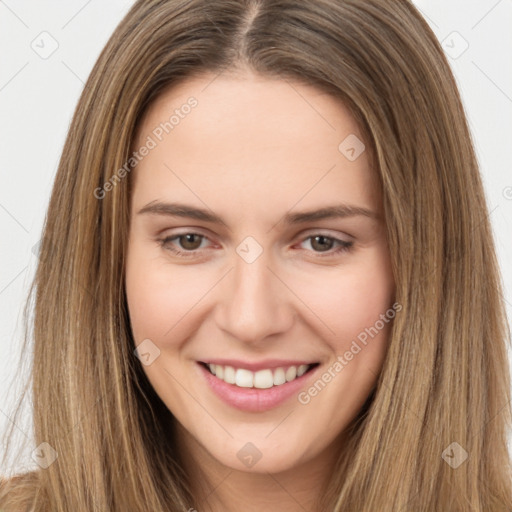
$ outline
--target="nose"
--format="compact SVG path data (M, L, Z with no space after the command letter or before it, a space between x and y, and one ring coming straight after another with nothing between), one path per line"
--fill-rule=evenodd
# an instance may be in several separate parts
M273 335L283 334L292 327L295 315L291 298L293 294L279 277L279 272L273 269L267 255L266 250L253 262L249 263L235 253L234 260L234 267L223 284L217 310L216 325L228 335L246 343L256 344Z

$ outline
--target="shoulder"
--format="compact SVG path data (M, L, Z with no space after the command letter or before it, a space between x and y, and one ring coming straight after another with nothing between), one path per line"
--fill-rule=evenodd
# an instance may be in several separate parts
M7 478L0 476L0 512L29 512L33 499L37 491L39 479L37 470Z

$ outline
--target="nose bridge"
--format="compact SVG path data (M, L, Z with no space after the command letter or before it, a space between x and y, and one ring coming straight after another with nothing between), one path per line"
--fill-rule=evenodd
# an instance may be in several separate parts
M221 314L218 322L220 327L241 341L254 342L262 339L274 333L278 333L289 328L292 314L283 286L270 269L271 265L271 260L269 252L263 251L254 259L254 246L244 253L243 249L248 247L241 243L233 260L234 268L226 284L225 293L221 300Z

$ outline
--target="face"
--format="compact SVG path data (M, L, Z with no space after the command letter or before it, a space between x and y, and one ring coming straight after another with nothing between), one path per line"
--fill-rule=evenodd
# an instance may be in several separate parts
M136 143L141 160L132 172L134 182L126 273L126 289L133 336L147 378L176 419L186 448L197 447L217 463L237 470L273 473L288 470L331 453L344 428L357 415L376 382L386 352L390 327L395 313L393 306L394 286L383 220L380 191L356 122L342 103L318 89L283 80L270 80L249 74L236 77L210 75L189 80L162 95L152 104L140 126Z

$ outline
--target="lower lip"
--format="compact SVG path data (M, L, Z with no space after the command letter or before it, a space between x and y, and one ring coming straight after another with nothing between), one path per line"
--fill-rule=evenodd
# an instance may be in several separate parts
M227 404L240 410L252 412L261 412L269 410L278 406L294 395L297 395L304 386L306 381L315 373L319 366L317 366L300 377L281 385L265 389L239 387L233 384L229 384L215 376L199 362L198 364L201 373L212 391L223 401Z

